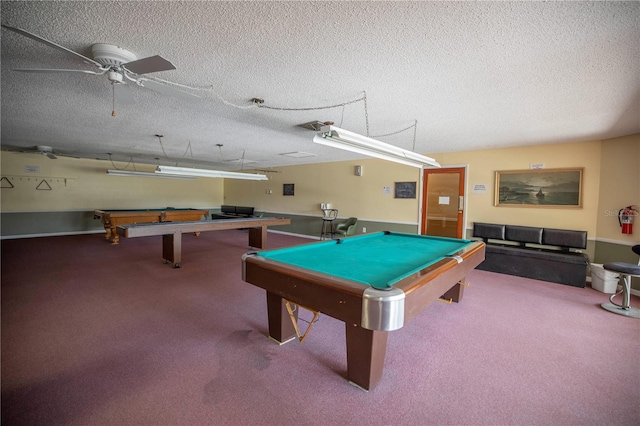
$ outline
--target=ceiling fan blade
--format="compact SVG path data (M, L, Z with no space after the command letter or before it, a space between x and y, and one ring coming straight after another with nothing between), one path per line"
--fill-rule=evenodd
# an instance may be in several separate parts
M139 82L142 86L166 95L172 96L186 101L195 103L200 101L200 97L178 89L174 88L170 86L164 85L152 80L140 79Z
M39 152L43 155L49 158L50 159L57 159L57 157L53 154L49 152Z
M101 72L97 72L86 70L80 70L58 69L29 69L18 68L12 70L14 71L30 73L82 73L94 75L104 75L107 71L106 69Z
M94 65L100 68L103 66L101 64L87 57L69 49L27 31L19 28L11 27L6 25L2 25L2 27L19 34L32 39L53 48L72 54L81 59L85 62L89 64Z
M134 104L135 102L133 95L129 86L124 84L112 83L114 92L115 99L118 103L125 104Z
M144 58L121 65L126 69L131 72L137 74L143 74L176 69L174 65L169 61L165 59L158 55L155 56Z

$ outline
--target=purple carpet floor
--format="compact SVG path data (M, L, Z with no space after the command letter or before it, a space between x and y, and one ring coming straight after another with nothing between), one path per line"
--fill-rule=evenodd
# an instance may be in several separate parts
M241 255L248 251L246 231L231 230L184 237L182 269L174 269L161 262L161 237L124 239L114 247L99 234L1 241L2 425L538 425L640 425L640 320L615 315L599 307L609 296L592 289L573 287L475 270L468 277L470 285L461 304L435 303L401 329L390 333L384 372L379 386L367 393L347 383L344 324L323 314L303 344L296 341L280 346L267 339L266 292L241 280ZM307 243L306 239L269 232L268 248ZM638 298L632 296L632 306L640 306Z

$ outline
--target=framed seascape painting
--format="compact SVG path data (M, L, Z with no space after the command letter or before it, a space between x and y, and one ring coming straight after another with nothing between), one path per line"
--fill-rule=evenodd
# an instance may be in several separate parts
M496 171L495 182L495 206L567 208L582 208L582 186L583 168L564 168L558 169L516 170L512 171Z

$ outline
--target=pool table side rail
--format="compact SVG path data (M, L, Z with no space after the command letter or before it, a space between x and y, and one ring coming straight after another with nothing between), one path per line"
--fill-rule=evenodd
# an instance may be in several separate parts
M242 258L243 263L242 276L243 280L299 305L307 306L346 323L362 325L363 295L368 286L352 281L284 263L251 253L246 253ZM453 258L447 257L396 283L392 286L405 292L404 324L413 318L427 306L439 298L452 288L472 270L484 260L484 242L474 242L455 254L463 259L461 264Z
M170 221L191 221L200 220L208 215L208 211L196 209L159 209L155 210L117 210L113 211L105 210L94 210L94 219L100 219L106 232L105 239L111 239L113 244L119 244L119 236L117 231L117 227L123 225L139 223L160 223Z
M276 261L247 252L242 258L242 277L245 282L255 285L271 293L297 304L311 308L347 323L360 324L362 313L362 303L363 293L368 287L362 284Z
M101 219L103 223L111 221L112 219L128 221L131 218L169 218L180 217L183 215L187 215L193 217L196 215L201 218L203 216L208 216L208 210L190 209L168 210L159 209L161 210L142 210L138 211L134 210L127 211L127 210L118 211L100 210L94 210L94 219Z
M290 218L262 217L264 218L254 218L206 220L198 221L172 222L132 224L117 226L124 232L124 236L128 238L163 235L178 233L185 233L211 231L273 226L290 224Z
M485 260L485 244L480 242L471 244L456 254L462 258L461 264L453 258L446 258L424 269L416 274L422 276L417 281L409 278L395 284L394 286L404 291L406 296L405 303L405 323L414 318L429 305L445 295L448 291L459 287L458 282L464 280L469 273ZM461 299L464 287L459 289L459 297ZM427 281L429 285L420 285L418 284Z

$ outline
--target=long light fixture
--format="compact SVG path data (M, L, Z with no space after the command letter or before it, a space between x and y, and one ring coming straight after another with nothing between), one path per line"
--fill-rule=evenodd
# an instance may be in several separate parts
M192 176L181 175L163 174L159 174L148 172L143 172L124 170L117 170L109 169L106 174L113 176L124 176L137 177L160 178L183 179L187 179L191 180L196 178Z
M405 150L396 146L384 143L368 137L333 126L323 126L320 133L313 137L313 142L324 145L349 151L369 156L420 168L424 166L441 167L439 163L432 158L421 155L414 152Z
M268 180L267 176L262 174L245 173L222 171L190 168L167 166L157 166L155 173L159 175L169 174L174 175L178 175L198 177L221 178L253 180Z

